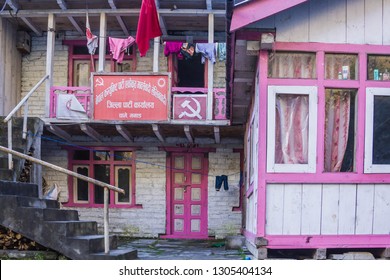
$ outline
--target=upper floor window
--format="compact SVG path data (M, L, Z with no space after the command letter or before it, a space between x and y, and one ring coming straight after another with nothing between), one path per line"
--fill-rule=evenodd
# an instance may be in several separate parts
M268 77L273 78L291 78L298 79L303 78L308 79L312 79L316 78L316 53L292 52L277 52L275 53L271 53L269 57L268 72Z
M134 151L123 149L106 148L108 149L82 150L70 150L69 155L70 169L75 172L118 187L124 190L125 194L110 191L109 196L109 202L111 206L135 206L135 155ZM70 195L70 203L79 206L96 206L103 205L104 201L104 188L87 182L77 178L73 178L71 182L69 191Z
M386 55L368 55L367 75L367 79L369 80L373 80L390 81L390 56Z
M91 85L90 81L91 73L97 71L98 67L98 54L99 50L97 49L94 55L91 56L88 51L85 41L66 41L63 43L69 46L69 71L68 82L70 86L89 86ZM125 53L122 63L118 63L112 59L112 57L109 52L109 47L106 48L106 52L104 70L106 72L131 72L135 71L136 67L135 60L135 52L134 45L127 50L129 51Z
M327 53L325 56L325 78L328 79L358 80L358 55L354 54L336 54Z

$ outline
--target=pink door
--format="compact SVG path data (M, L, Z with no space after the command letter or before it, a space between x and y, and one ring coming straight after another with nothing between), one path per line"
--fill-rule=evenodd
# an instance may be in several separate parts
M168 224L168 231L172 237L181 238L208 238L207 223L207 184L208 160L204 153L172 153L171 160L171 181L168 201L170 205Z

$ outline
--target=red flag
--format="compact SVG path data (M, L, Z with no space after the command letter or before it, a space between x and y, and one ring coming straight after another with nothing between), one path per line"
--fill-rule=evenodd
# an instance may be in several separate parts
M157 13L156 5L155 4L155 0L142 0L142 3L139 18L136 36L136 41L141 57L146 55L149 48L149 43L150 39L157 37L162 35Z

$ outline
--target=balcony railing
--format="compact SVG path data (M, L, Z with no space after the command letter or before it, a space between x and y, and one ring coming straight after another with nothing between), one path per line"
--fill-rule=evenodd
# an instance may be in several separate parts
M93 115L92 92L90 87L76 87L56 86L51 88L50 97L50 118L59 119L80 119L93 120ZM172 87L171 119L176 120L206 120L206 106L207 88L194 88ZM226 88L213 88L213 120L227 120L226 112L227 110L226 92Z

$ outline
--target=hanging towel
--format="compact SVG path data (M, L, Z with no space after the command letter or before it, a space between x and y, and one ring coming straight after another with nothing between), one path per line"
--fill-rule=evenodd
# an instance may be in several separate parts
M156 5L155 4L155 0L142 0L141 8L139 18L137 29L136 37L136 41L141 57L145 56L149 48L149 43L150 39L161 36L162 34L157 13Z
M132 45L134 44L135 40L132 36L127 37L129 38L123 39L109 37L109 42L110 52L113 56L113 59L117 61L118 63L122 63L126 49Z
M216 62L215 55L215 44L213 43L197 43L196 46L195 50L196 52L201 54L202 56L202 61L201 59L202 64L204 64L206 58L210 60L213 64L214 63Z
M223 61L226 60L226 43L218 43L218 49L217 51L218 55L218 59L219 61Z
M165 41L164 54L165 56L169 56L171 54L177 54L177 55L179 59L183 59L183 55L180 53L181 49L181 48L183 44L182 42L168 41L166 43Z

